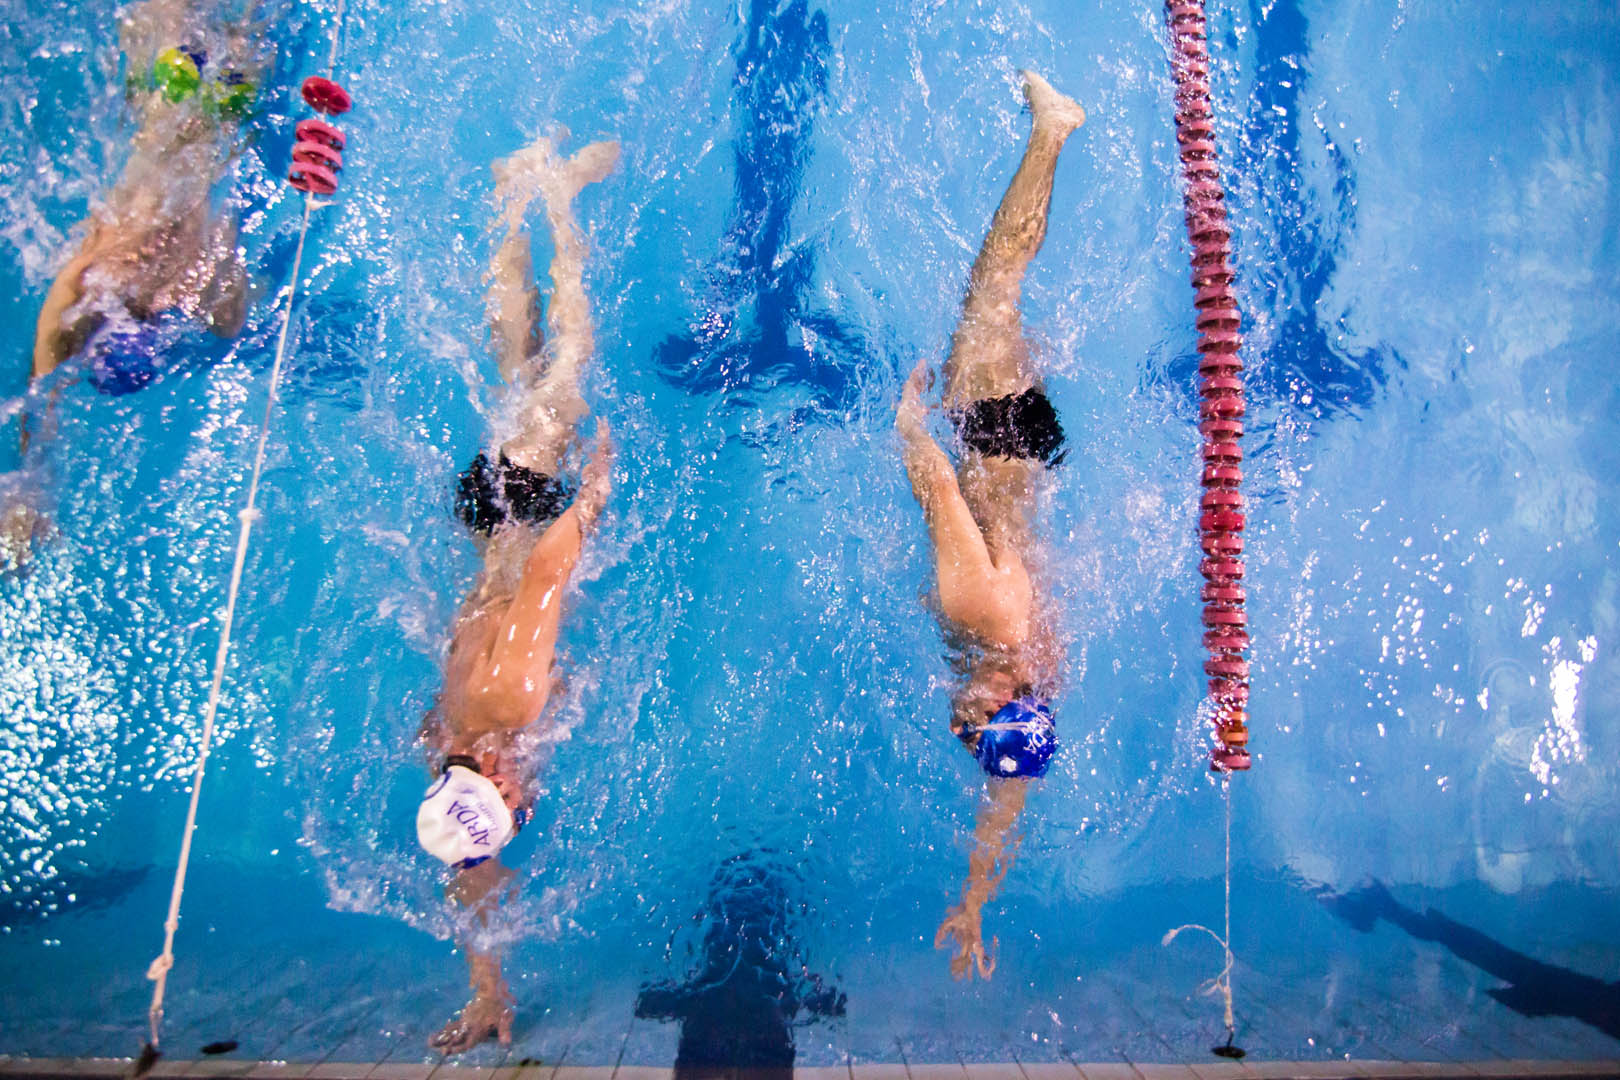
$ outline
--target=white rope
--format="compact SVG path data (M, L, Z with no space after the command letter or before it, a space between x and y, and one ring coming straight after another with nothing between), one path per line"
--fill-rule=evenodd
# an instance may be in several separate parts
M344 13L344 0L338 0L336 7L331 48L329 54L327 76L329 80L334 78L336 65L339 52Z
M301 229L292 268L287 303L269 382L269 393L258 438L256 452L245 506L238 514L240 527L208 699L205 708L197 761L192 780L190 799L164 930L165 936L163 950L150 964L146 977L155 983L149 1011L150 1050L158 1048L167 977L174 960L173 949L196 824L202 781L212 742L240 586L253 522L259 514L256 502L265 457L270 425L279 389L302 258L313 209L325 205L306 195Z
M1230 1040L1235 1034L1235 1021L1231 975L1234 965L1234 955L1230 947L1231 923L1231 829L1232 815L1230 774L1224 774L1222 780L1225 810L1224 936L1200 924L1186 924L1168 932L1161 941L1161 946L1169 946L1182 931L1191 930L1206 933L1221 946L1224 954L1224 966L1216 976L1200 985L1198 992L1206 994L1222 994L1224 1004L1224 1023Z
M1231 777L1229 773L1223 775L1222 782L1225 807L1224 835L1225 841L1224 908L1224 926L1223 947L1225 955L1225 964L1221 975L1224 999L1224 1022L1230 1037L1235 1034L1235 1023L1233 1003L1232 974L1234 959L1230 946L1231 936L1231 836L1232 814Z

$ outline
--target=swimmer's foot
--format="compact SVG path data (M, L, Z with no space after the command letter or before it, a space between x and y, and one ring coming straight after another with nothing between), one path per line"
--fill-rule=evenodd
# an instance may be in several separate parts
M557 158L553 138L542 136L526 147L494 163L492 169L496 182L494 200L502 218L510 228L519 226L530 202L540 193L543 179L557 169Z
M606 178L616 168L621 150L617 141L607 140L587 145L566 161L555 167L541 180L541 188L549 206L559 208L571 203L583 188Z
M1060 93L1038 74L1028 69L1021 72L1024 95L1033 115L1034 127L1052 127L1060 137L1066 137L1086 121L1086 113L1082 106L1073 99Z
M585 186L602 180L617 166L620 150L617 141L603 141L590 144L566 160L558 158L554 137L542 136L527 147L495 163L493 169L496 180L495 200L503 218L510 227L519 224L531 201L538 195L544 197L548 205L556 209L567 207ZM560 131L558 138L566 137L566 131Z

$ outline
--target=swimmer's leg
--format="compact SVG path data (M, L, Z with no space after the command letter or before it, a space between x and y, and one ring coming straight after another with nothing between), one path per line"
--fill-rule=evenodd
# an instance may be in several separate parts
M971 273L968 292L945 367L945 406L954 409L976 400L1018 394L1036 382L1027 365L1019 307L1023 274L1044 241L1056 162L1067 137L1084 122L1085 112L1077 102L1055 91L1039 74L1023 72L1025 97L1032 111L1032 127L1022 160L996 212Z
M550 269L552 291L546 317L546 345L543 371L531 362L522 373L514 371L508 380L524 394L519 417L520 431L501 448L508 458L533 470L556 475L579 424L589 412L579 389L580 374L594 351L594 334L583 275L587 246L573 213L573 200L585 186L605 178L618 162L619 144L609 141L591 144L567 160L559 159L550 140L543 138L504 162L499 179L508 199L538 195L544 200L555 251Z
M486 313L503 381L516 385L539 366L544 337L540 328L540 298L533 276L530 235L524 224L525 210L538 192L520 183L521 175L511 168L512 158L495 164L496 186L494 195L506 233L486 272Z

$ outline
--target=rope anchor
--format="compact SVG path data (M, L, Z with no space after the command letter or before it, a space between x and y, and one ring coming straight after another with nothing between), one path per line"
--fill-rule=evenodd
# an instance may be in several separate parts
M1234 1044L1236 1031L1232 977L1236 957L1231 948L1231 779L1229 773L1223 773L1222 784L1225 808L1224 936L1201 924L1185 924L1167 932L1161 940L1161 945L1168 948L1183 931L1197 931L1208 935L1222 948L1224 963L1217 975L1200 985L1197 992L1205 994L1219 994L1223 1001L1223 1020L1227 1036L1225 1044L1210 1048L1211 1052L1220 1057L1242 1059L1247 1052Z

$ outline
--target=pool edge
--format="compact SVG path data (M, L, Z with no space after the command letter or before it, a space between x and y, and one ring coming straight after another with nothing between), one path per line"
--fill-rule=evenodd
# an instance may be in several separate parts
M1620 1079L1620 1058L1589 1060L1534 1059L1440 1062L1357 1059L1341 1061L1275 1061L1158 1064L1142 1062L1030 1063L852 1064L794 1069L795 1080L1103 1080L1433 1080L1459 1078L1499 1080ZM622 1066L592 1067L540 1062L478 1066L445 1063L293 1062L214 1059L158 1061L150 1074L153 1080L524 1080L673 1080L674 1067ZM0 1056L0 1076L8 1080L105 1080L130 1074L133 1058L37 1058ZM737 1068L702 1070L700 1075L722 1080L779 1079L785 1070ZM696 1079L700 1070L683 1070L683 1074Z

